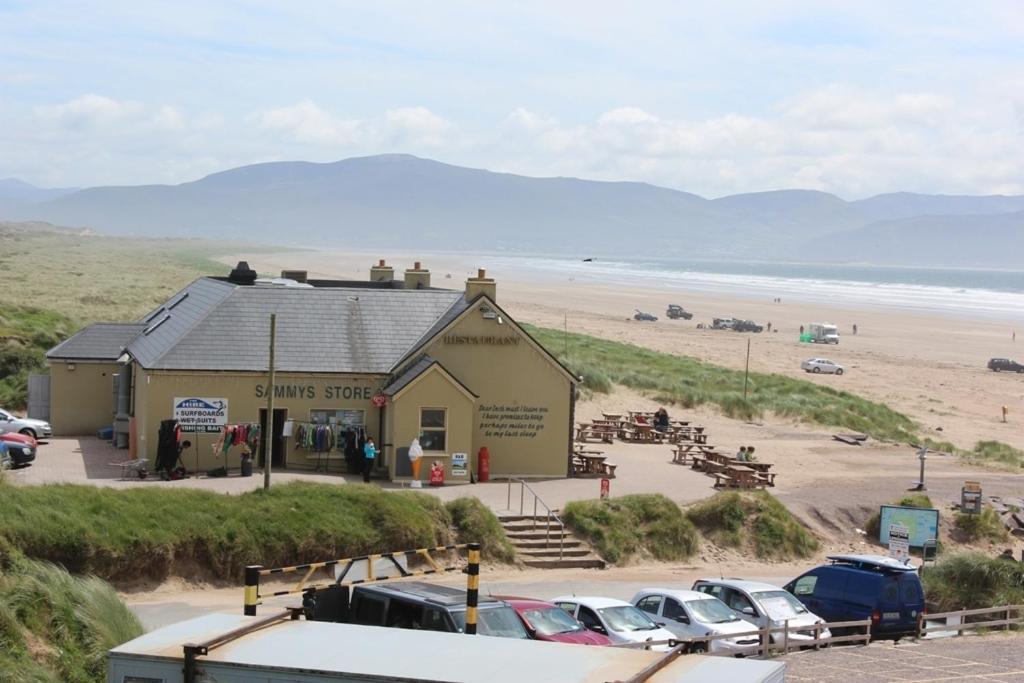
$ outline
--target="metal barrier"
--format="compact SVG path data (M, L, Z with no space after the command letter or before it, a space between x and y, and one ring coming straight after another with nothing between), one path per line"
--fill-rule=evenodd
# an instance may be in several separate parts
M507 478L507 509L511 511L512 489L513 482L520 484L520 502L519 515L524 516L524 501L525 491L529 491L533 497L533 530L537 529L538 504L543 507L545 513L545 547L551 547L550 536L553 524L556 525L559 536L559 560L563 559L564 547L565 526L562 520L554 512L523 479Z
M1006 605L988 608L981 608L940 613L918 615L918 638L930 633L955 631L959 635L966 631L998 627L1008 630L1015 625L1024 625L1024 605ZM965 617L994 614L1003 614L1003 619L991 619L982 621L964 622ZM939 620L948 621L949 617L961 619L960 623L952 624L938 624L927 627L926 622ZM1014 612L1018 613L1016 617L1012 616Z
M479 561L479 544L455 544L403 551L383 553L275 568L265 568L259 565L250 565L245 568L244 587L244 615L255 616L261 598L312 592L336 585L352 585L384 581L415 576L443 573L459 569L456 565L442 566L432 557L431 553L446 553L465 549L471 551L475 545L477 565ZM260 577L305 572L296 585L288 589L264 594L260 593ZM340 575L331 582L308 585L309 580L318 571L339 566L343 566ZM373 576L374 566L380 560L390 560L399 576ZM429 568L409 571L401 565L396 558L403 557L421 558ZM345 577L356 564L363 562L367 564L367 578L345 581Z

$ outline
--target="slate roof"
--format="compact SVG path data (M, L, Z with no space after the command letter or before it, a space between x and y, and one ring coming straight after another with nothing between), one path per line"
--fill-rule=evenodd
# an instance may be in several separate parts
M95 323L81 330L48 351L46 355L48 359L61 360L92 360L115 361L123 354L126 345L146 328L146 323Z
M435 290L376 289L360 287L305 287L242 286L209 278L200 278L148 316L149 327L129 344L128 351L146 369L263 371L268 368L269 314L277 313L276 367L278 371L385 374L392 372L439 320L452 318L452 309L465 310L463 291Z

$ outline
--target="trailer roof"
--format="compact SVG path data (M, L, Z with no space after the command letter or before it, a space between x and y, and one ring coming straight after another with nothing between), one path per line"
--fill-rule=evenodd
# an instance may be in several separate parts
M490 683L520 683L525 680L556 680L565 683L596 683L629 678L662 656L650 651L558 643L298 620L282 622L245 635L211 651L198 661L246 669L254 667L309 673L362 675L395 681L430 681L455 683L486 680ZM156 630L111 650L111 658L183 660L183 644L207 641L257 619L238 615L210 614ZM777 680L784 667L782 663L695 656L683 656L648 680L652 683L678 683L701 680L706 683Z

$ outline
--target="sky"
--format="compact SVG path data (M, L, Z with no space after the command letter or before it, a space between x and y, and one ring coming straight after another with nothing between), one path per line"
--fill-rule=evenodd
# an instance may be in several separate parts
M328 161L371 154L403 152L461 165L529 175L642 181L711 196L786 188L818 189L852 199L893 191L968 194L1024 194L1024 4L1016 0L864 2L730 0L715 3L575 1L300 2L0 0L0 177L14 177L45 187L186 182L229 167L276 160Z

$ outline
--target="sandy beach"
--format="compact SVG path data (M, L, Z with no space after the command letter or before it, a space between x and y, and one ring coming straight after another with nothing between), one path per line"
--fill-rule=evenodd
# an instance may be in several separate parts
M510 267L508 256L421 254L384 254L398 275L418 259L432 272L433 286L457 288L481 266L497 281L499 304L520 321L633 343L661 351L687 355L732 368L744 367L747 339L751 340L750 370L783 374L844 389L885 403L911 417L926 435L967 449L980 440L994 439L1024 448L1024 376L991 372L984 367L990 356L1024 356L1024 340L1013 342L1011 325L1005 321L854 306L839 300L830 305L787 300L775 304L776 292L765 291L763 296L728 296L661 288L647 282L630 287ZM286 268L306 268L311 277L364 279L379 253L322 250L234 255L221 260L230 264L243 257L261 273L276 273ZM839 347L798 343L799 326L826 320L838 324L841 336ZM771 321L773 333L748 334L697 328L697 323L709 324L712 318L731 316L752 319L763 325ZM799 370L800 361L813 356L827 357L847 367L845 376L815 376ZM668 303L678 303L696 315L692 321L669 320L663 316ZM660 317L656 323L635 322L630 318L637 307ZM1001 423L1001 406L1008 407L1009 421ZM858 325L858 335L852 335L852 324ZM497 269L489 266L491 261L501 264Z

